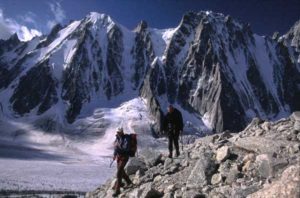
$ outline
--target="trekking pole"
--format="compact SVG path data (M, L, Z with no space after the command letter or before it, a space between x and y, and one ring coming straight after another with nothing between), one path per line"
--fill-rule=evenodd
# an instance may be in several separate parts
M183 131L181 131L181 141L182 151L183 153L183 141L182 134L183 136Z

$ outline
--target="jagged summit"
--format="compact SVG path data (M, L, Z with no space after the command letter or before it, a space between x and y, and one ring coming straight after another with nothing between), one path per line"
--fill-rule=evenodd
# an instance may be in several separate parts
M146 21L142 20L134 30L134 32L140 32L147 29L148 27L148 25Z
M86 21L90 21L91 22L95 25L100 25L100 24L104 26L115 25L115 23L110 16L106 14L102 14L97 12L90 12L85 18Z
M219 28L220 24L222 26L229 26L229 25L237 27L242 29L245 27L249 26L249 24L246 24L238 20L233 18L229 15L225 16L224 14L210 11L203 11L199 12L189 12L187 13L183 16L181 21L180 24L187 24L195 26L199 25L200 23L204 24L208 24L209 23L215 27L216 29Z
M291 45L291 46L296 48L299 53L300 53L300 20L296 22L288 32L288 33L281 37L280 39L281 41L284 40L287 45ZM299 62L300 60L300 55L299 57Z
M294 30L292 36L281 37L285 42L270 39L253 33L249 25L219 13L205 12L190 12L184 15L179 25L175 28L160 30L148 27L147 23L143 20L133 32L113 21L109 15L90 12L84 19L73 22L65 27L56 26L45 39L19 43L10 41L7 49L0 44L0 97L4 107L4 114L22 116L36 114L58 114L70 123L76 121L77 117L87 115L95 108L123 102L132 98L142 96L148 101L147 105L156 120L156 131L160 129L162 113L168 103L173 103L186 112L186 117L199 125L203 122L207 128L218 132L226 129L231 130L240 130L254 117L258 116L266 119L275 119L286 116L292 111L297 110L297 103L300 99L299 80L299 65L297 52L291 46L299 36L299 31ZM34 82L35 76L41 76L40 82Z

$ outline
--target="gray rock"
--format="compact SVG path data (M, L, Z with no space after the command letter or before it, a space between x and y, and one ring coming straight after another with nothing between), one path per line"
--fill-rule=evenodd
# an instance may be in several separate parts
M229 160L228 160L224 162L220 164L220 165L218 169L219 172L223 175L227 175L229 172L233 162Z
M228 146L225 146L221 147L221 148L217 150L216 156L216 160L219 162L223 162L224 161L229 157L230 153L229 147Z
M181 197L186 198L203 198L207 197L203 194L195 190L189 190L184 192L183 191L183 196Z
M232 196L230 197L238 197L236 198L244 197L248 196L248 195L253 193L259 190L260 188L261 190L261 186L259 185L254 185L256 184L248 186L244 186L241 188L234 188L232 192Z
M255 136L262 136L263 135L265 131L263 129L259 129L255 131Z
M296 198L300 197L300 166L298 165L296 166L291 166L286 169L282 174L281 178L279 180L267 185L262 189L246 197L248 198L252 198L271 197L285 197Z
M151 183L147 183L149 184L146 184L142 186L141 185L142 192L140 197L151 198L158 198L163 196L163 194L153 188Z
M153 181L153 182L157 182L161 181L162 177L163 176L159 175L155 177Z
M145 149L144 151L143 149L141 153L140 151L140 154L144 160L147 166L151 167L157 165L160 161L162 157L162 154L152 149Z
M296 120L293 127L294 127L294 130L300 131L300 121L298 120Z
M222 175L218 173L216 174L214 174L211 179L211 184L214 185L218 184L222 182Z
M292 117L293 117L295 121L300 121L300 111L295 111L297 112L293 112Z
M243 163L245 163L249 161L254 162L255 161L255 157L254 153L250 153L246 155L245 155L243 159Z
M244 137L234 141L231 138L230 141L237 147L239 147L244 149L248 151L251 151L257 153L272 153L277 151L278 153L281 149L282 148L292 144L288 141L284 140L276 140L270 139L263 137Z
M266 131L269 131L271 128L271 123L269 122L264 122L261 126L262 129Z
M135 184L139 184L142 176L144 176L145 173L143 172L145 171L139 170L135 173L135 175L133 179L133 183Z
M178 171L179 169L179 165L176 164L171 166L163 172L164 176L166 174L172 174Z
M210 182L210 178L215 171L216 168L215 165L214 161L211 159L211 155L210 155L207 153L202 152L192 171L191 172L190 176L188 177L186 186L192 188L198 187L202 187L208 184L208 178Z
M168 158L164 161L164 169L166 170L167 169L172 165L173 159L169 158Z
M183 167L185 167L189 166L189 164L188 160L183 160L180 165Z
M231 184L237 180L237 179L242 177L242 175L239 170L238 170L236 166L233 166L230 170L228 174L227 173L226 181L225 179L226 184Z
M135 174L138 170L143 171L147 170L146 164L139 158L133 157L135 158L130 158L125 168L126 173L129 175Z
M165 192L162 198L173 198L174 196L174 194L170 192L166 193Z
M299 152L300 150L300 143L297 143L292 146L288 147L288 150L290 154L294 154Z
M232 187L228 185L224 185L226 186L220 186L222 187L215 188L210 192L208 197L219 198L224 198L233 197L231 196L232 194Z
M276 174L278 170L288 165L288 161L287 161L284 159L278 159L269 154L267 154L257 155L256 159L255 164L256 162L258 172L260 177L265 178L272 177Z

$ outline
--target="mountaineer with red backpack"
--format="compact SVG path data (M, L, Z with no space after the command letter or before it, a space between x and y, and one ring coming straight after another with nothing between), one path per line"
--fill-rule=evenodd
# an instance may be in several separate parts
M115 183L113 188L115 191L113 195L114 196L118 196L120 193L120 188L125 184L121 183L123 178L126 182L128 186L132 185L132 182L129 177L126 173L124 169L129 159L129 157L134 157L137 149L137 143L136 134L124 134L123 128L118 128L117 130L116 139L114 143L114 151L113 160L117 160L117 179Z

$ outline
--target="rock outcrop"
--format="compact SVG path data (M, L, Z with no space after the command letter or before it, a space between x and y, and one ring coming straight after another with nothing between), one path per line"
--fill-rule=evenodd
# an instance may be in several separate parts
M147 197L179 198L202 197L247 197L251 198L264 197L281 197L298 198L300 195L300 131L298 127L299 119L299 112L295 112L289 117L275 122L271 122L255 119L244 130L239 133L231 133L227 131L216 135L208 136L197 140L192 144L185 145L182 154L177 158L170 159L166 157L166 153L161 155L159 153L152 150L142 153L138 159L133 158L131 163L128 166L133 166L136 172L130 171L129 173L135 185L131 188L124 187L119 197L130 197L134 198ZM111 189L113 182L113 178L92 192L87 193L86 197L90 198L95 197L111 197L113 190ZM140 169L136 169L137 164L140 164ZM126 169L132 170L130 167Z

